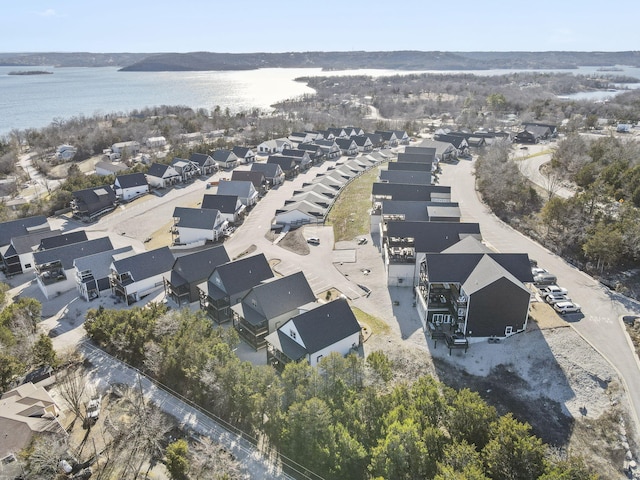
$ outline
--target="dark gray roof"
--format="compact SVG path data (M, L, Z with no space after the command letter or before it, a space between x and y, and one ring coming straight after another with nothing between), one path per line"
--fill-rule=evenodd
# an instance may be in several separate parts
M161 164L157 163L152 163L147 173L147 175L153 176L155 177L162 178L166 172L169 167L170 169L170 165Z
M217 267L213 273L220 277L225 293L230 296L248 290L261 282L274 276L264 253L252 256L243 258L223 264ZM211 291L211 287L218 288L209 278L208 285Z
M432 202L422 201L406 201L384 200L382 202L382 216L393 215L403 216L403 221L428 221L429 219L427 207Z
M414 163L424 163L431 164L435 161L435 156L430 155L426 154L416 153L399 153L397 157L397 162Z
M349 137L350 138L337 138L335 139L335 143L342 149L355 148L359 145L355 142L353 138Z
M346 299L340 298L294 317L289 322L293 322L308 353L312 354L362 330ZM286 333L287 321L280 329Z
M481 261L485 256L489 257L504 269L516 278L519 282L533 282L533 278L528 255L523 253L522 254L500 253L426 253L426 264L428 277L430 282L447 282L464 283L476 268Z
M212 230L217 225L219 218L219 211L215 209L206 209L182 207L175 207L173 214L173 217L180 218L176 225L178 227Z
M271 179L277 176L282 174L282 169L278 164L272 163L253 163L251 166L251 171L257 171L263 173L267 179Z
M284 172L287 172L295 169L297 165L296 161L296 157L285 156L279 155L269 155L267 160L267 164L278 164Z
M266 337L266 341L277 350L284 353L286 357L294 361L297 361L303 359L307 353L306 349L297 343L281 330L277 329Z
M0 246L7 245L10 243L12 237L21 236L26 235L35 230L45 229L50 230L46 217L42 216L33 216L0 223Z
M421 154L430 156L432 159L435 158L436 152L436 147L429 145L424 146L409 146L405 147L405 153Z
M115 203L117 199L115 192L109 184L73 192L72 194L77 203L77 209L81 212L93 213Z
M190 156L189 160L197 164L201 167L205 165L205 164L210 158L213 163L213 159L210 155L199 153L192 153Z
M450 194L451 190L451 186L437 185L401 184L374 182L371 193L375 196L381 195L386 196L391 196L391 200L399 200L430 201L433 194Z
M253 287L245 296L242 301L242 309L245 320L255 324L265 320L271 319L292 311L301 306L314 302L316 298L302 271L287 276L271 279Z
M220 149L212 152L211 157L217 162L224 162L222 163L230 162L238 160L237 156L230 150L226 149Z
M403 184L422 184L426 185L431 184L431 173L427 171L413 171L391 170L380 170L380 180L384 180L390 183Z
M428 163L406 162L393 161L388 163L387 168L388 171L413 171L432 172L432 164Z
M234 146L232 150L233 153L239 158L245 158L246 156L249 152L253 153L249 147L239 146Z
M90 271L95 279L99 279L108 277L110 272L110 266L113 261L113 256L130 252L134 254L131 245L114 250L108 250L80 258L74 259L74 265L79 272Z
M157 249L124 258L113 262L114 267L118 274L129 272L135 282L158 275L166 273L172 268L174 261L174 256L168 247L162 247Z
M315 144L309 143L301 143L298 145L298 149L302 150L316 154L320 151L322 150L320 146Z
M204 194L201 206L202 209L215 209L222 213L229 214L235 213L237 209L238 197L237 195L222 195Z
M251 181L256 189L261 188L266 181L264 173L259 171L243 170L234 170L231 177L231 181Z
M64 269L69 269L73 267L73 263L76 259L102 252L113 250L113 246L108 236L100 238L58 247L34 253L34 264L39 265L60 261Z
M464 236L473 235L480 237L480 228L478 223L438 222L412 222L390 221L387 225L387 238L413 238L416 252L425 252L439 253L461 240Z
M241 198L248 198L254 193L255 189L251 181L246 181L231 180L227 181L222 181L219 183L217 192L222 195L236 195Z
M45 230L39 231L30 234L18 236L11 239L11 245L5 254L6 258L17 254L18 255L36 250L36 249L44 238L48 238L61 235L62 231L60 230Z
M462 147L464 142L466 142L466 138L460 135L441 134L434 138L439 141L444 142L450 143L459 149Z
M133 174L119 175L117 176L115 182L121 188L128 188L140 186L144 185L148 185L145 175L142 173L131 173Z
M173 286L177 286L185 284L198 283L204 282L218 266L231 261L223 244L179 257L175 261L171 270L166 276Z
M75 243L86 241L88 240L85 230L79 230L81 231L71 232L44 238L40 241L39 250L45 250Z
M284 149L283 148L282 155L287 156L289 156L299 158L304 157L304 155L309 155L309 152L304 150L296 149Z

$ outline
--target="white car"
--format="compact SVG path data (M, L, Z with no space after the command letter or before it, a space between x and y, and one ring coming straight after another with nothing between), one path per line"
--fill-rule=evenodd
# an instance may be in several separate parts
M567 302L571 300L571 299L566 296L568 295L557 293L550 293L545 296L545 301L550 304L555 304L561 302Z
M553 284L554 285L549 285L544 287L540 289L541 293L545 295L552 294L561 294L566 295L568 294L568 290L557 285Z
M581 306L570 301L564 301L560 302L554 304L553 307L555 311L562 315L569 313L581 313Z
M307 243L314 245L319 245L320 243L320 239L317 237L311 237L307 239Z

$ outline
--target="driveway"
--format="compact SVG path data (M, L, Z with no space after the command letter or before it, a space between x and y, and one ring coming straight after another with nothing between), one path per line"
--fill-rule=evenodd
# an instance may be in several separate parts
M510 253L525 252L541 266L557 276L559 284L568 289L570 297L582 306L582 314L568 314L565 318L576 331L613 365L623 379L635 417L636 430L640 416L640 366L621 319L622 315L640 315L640 304L613 293L593 279L564 260L502 222L479 200L475 187L473 172L474 162L462 160L456 165L443 164L440 184L451 185L453 201L460 202L463 222L479 222L484 240L499 252Z

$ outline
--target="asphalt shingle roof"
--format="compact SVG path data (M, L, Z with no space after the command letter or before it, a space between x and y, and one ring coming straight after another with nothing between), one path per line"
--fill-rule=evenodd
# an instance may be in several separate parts
M133 174L119 175L116 178L116 184L120 186L120 188L128 188L140 186L149 184L148 183L145 176L143 173L131 173Z
M446 222L412 222L390 221L387 225L387 238L414 238L414 243L415 251L425 253L430 252L435 253L439 253L461 240L464 236L473 235L480 237L480 227L478 223Z
M204 194L201 206L202 209L215 209L222 213L229 214L235 213L237 209L238 199L238 195L232 195Z
M42 216L34 216L0 223L0 246L9 244L12 237L27 235L34 230L38 230L42 228L50 230L46 217Z
M226 295L231 296L241 292L245 291L274 276L270 266L263 253L252 256L243 258L220 265L215 269L214 273L220 277ZM208 283L209 287L219 288L215 284L211 282L211 276Z
M120 274L129 272L135 282L168 272L171 269L174 262L174 256L168 247L162 247L157 249L124 258L113 262L115 270Z
M207 230L213 230L216 226L219 219L219 211L215 209L207 209L180 207L175 207L173 217L180 218L176 226L179 227L200 229Z
M65 270L73 267L74 260L90 255L106 251L113 250L113 246L108 236L95 239L58 247L34 253L34 264L39 265L60 261Z
M175 261L171 270L166 276L172 285L177 286L189 283L202 282L206 280L217 267L230 261L227 251L223 245L219 245L203 250L178 257Z

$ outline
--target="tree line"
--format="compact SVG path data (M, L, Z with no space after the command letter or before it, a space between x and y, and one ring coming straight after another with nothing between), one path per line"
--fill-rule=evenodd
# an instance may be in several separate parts
M454 479L598 479L580 458L552 455L551 450L532 434L530 426L509 415L501 417L474 392L467 389L456 391L425 375L412 384L393 382L393 366L384 354L375 351L365 360L353 355L344 358L338 354L327 356L316 369L305 362L288 364L280 376L269 366L257 366L239 360L233 351L239 340L233 329L213 328L203 313L188 310L168 311L161 305L123 311L102 309L89 311L85 325L89 337L111 353L142 370L262 442L285 458L285 464L305 472L308 478L341 479L413 479L417 478Z

